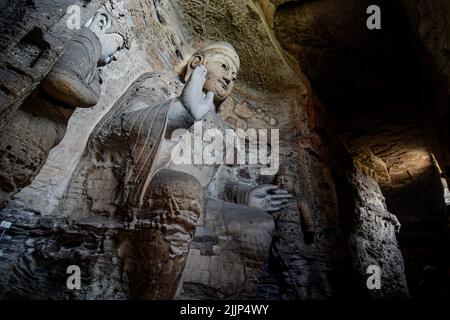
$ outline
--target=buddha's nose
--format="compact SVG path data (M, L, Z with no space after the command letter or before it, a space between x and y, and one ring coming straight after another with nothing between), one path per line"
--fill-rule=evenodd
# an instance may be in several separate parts
M224 75L223 80L225 81L227 85L231 82L231 77L228 73L227 75Z

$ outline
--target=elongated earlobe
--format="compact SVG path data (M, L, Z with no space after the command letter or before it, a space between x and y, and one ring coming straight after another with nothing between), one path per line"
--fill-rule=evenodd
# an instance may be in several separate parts
M202 55L197 54L190 58L190 59L188 62L186 69L186 73L184 79L185 83L189 79L194 69L199 65L203 63L204 63L204 56Z

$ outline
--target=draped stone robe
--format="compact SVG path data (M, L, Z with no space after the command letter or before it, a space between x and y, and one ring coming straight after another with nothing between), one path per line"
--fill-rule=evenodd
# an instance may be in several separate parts
M130 86L126 92L116 103L111 110L98 124L90 136L88 144L76 173L75 173L68 191L69 201L75 188L81 183L86 186L85 190L79 190L87 195L92 200L88 207L78 206L73 203L67 203L66 208L71 212L73 207L84 213L93 213L105 215L119 215L129 221L133 220L133 214L143 206L145 201L145 195L155 171L163 165L168 159L159 157L162 142L165 136L169 111L172 104L181 91L182 84L173 74L155 73L149 73L141 76ZM102 188L96 183L88 183L96 180L98 176L111 177L108 188L116 194L99 194Z

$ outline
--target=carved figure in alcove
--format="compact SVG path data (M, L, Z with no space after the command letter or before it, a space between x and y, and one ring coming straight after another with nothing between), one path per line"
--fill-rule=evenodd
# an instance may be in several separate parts
M279 187L284 189L295 196L291 201L295 202L296 208L300 215L302 225L302 229L304 234L305 243L312 243L314 240L314 236L316 232L315 222L313 217L313 213L311 209L306 200L302 197L298 182L294 172L285 162L280 167L280 169L276 177L277 183Z

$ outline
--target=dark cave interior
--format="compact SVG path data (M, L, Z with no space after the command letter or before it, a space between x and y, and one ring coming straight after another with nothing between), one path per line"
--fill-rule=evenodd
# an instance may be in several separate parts
M442 169L448 166L448 133L438 132L439 122L448 118L448 99L436 67L418 43L407 19L399 4L394 1L377 1L383 11L381 31L358 27L365 22L367 15L360 15L372 1L330 1L289 2L278 7L275 22L275 31L282 46L298 60L317 94L333 120L353 159L375 174L385 199L388 210L397 216L402 226L398 236L399 244L405 260L406 275L411 296L440 295L449 264L448 205L445 201L442 179L448 179ZM435 290L425 289L424 278L433 280Z

